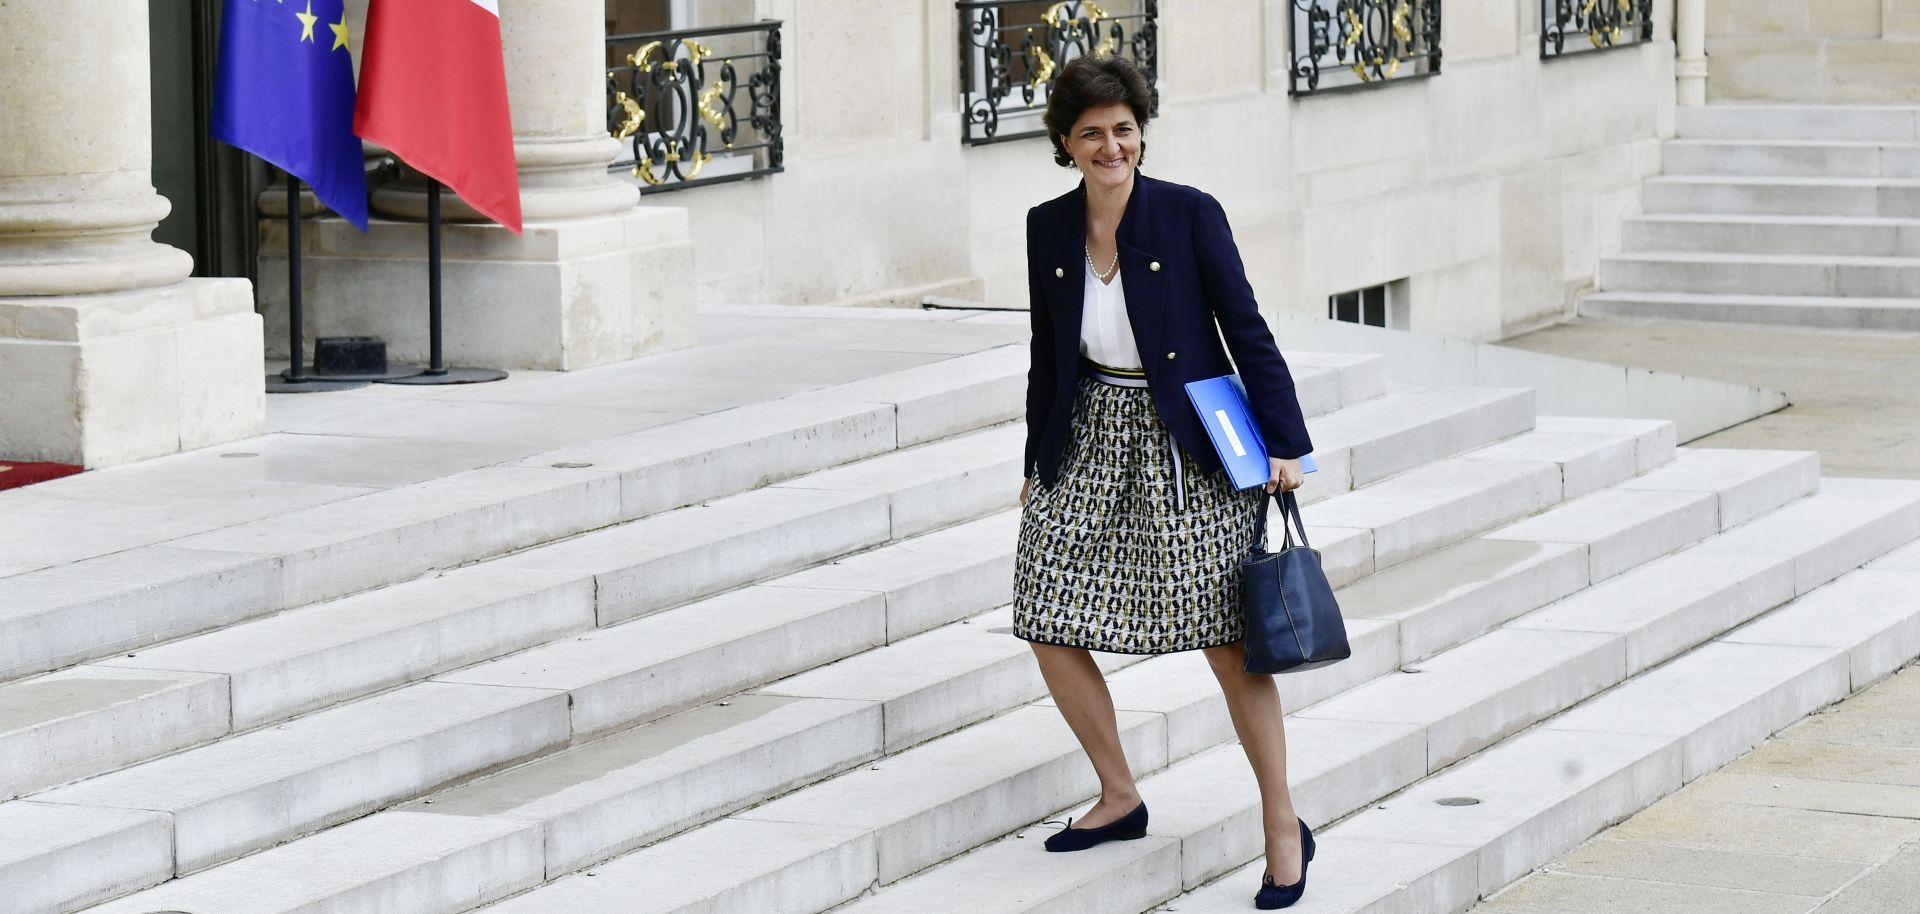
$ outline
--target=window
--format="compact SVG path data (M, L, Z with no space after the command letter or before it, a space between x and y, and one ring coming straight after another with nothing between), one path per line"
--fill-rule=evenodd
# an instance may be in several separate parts
M606 0L606 72L609 133L623 145L612 169L629 173L645 194L776 173L784 169L780 116L780 22L773 20L752 21L754 0Z
M1393 282L1329 296L1328 318L1335 320L1391 329L1406 329L1408 324L1405 300L1405 280Z

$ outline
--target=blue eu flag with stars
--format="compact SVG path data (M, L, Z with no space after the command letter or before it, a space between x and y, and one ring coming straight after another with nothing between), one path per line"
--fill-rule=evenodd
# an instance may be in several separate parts
M363 230L367 229L367 202L361 141L352 132L355 90L348 30L341 0L225 0L223 11L211 130L213 137L252 153L310 184L321 202Z

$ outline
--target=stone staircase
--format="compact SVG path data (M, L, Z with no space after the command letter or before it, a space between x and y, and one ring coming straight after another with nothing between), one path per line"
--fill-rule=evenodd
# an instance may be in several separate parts
M1920 331L1920 106L1799 106L1722 104L1677 109L1677 137L1663 144L1664 174L1643 184L1643 214L1624 223L1620 254L1601 258L1597 292L1581 298L1577 312L1588 316L1651 317L1855 329Z
M1155 815L1149 838L1076 855L1043 855L1027 828L1090 797L1092 776L1008 622L1025 348L1016 344L361 497L358 510L330 503L1 581L0 792L0 912L399 912L1064 911L1243 910L1258 876L1257 795L1210 674L1197 656L1105 657L1127 746ZM1676 449L1670 422L1537 417L1529 389L1390 387L1380 356L1289 353L1322 468L1302 491L1311 531L1349 618L1352 660L1282 680L1297 804L1324 837L1306 910L1457 910L1810 711L1920 655L1920 543L1920 482L1822 478L1812 452Z

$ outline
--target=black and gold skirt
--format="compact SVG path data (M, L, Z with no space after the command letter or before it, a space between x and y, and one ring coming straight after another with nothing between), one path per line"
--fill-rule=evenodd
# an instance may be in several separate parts
M1160 654L1234 643L1244 636L1239 606L1240 562L1253 546L1255 514L1264 507L1262 490L1236 491L1222 469L1203 475L1181 452L1156 414L1143 374L1085 364L1076 390L1071 435L1055 485L1035 484L1022 514L1015 564L1014 633L1025 640L1115 653Z

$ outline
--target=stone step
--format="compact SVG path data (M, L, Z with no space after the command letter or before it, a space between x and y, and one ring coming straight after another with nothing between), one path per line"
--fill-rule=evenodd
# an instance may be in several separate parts
M1727 254L1766 255L1818 255L1920 257L1920 219L1836 216L1649 214L1624 220L1621 247L1624 252L1676 253L1694 251Z
M1920 142L1891 140L1875 141L1719 139L1673 139L1662 144L1662 171L1668 175L1718 175L1844 177L1920 177Z
M1621 254L1601 258L1597 283L1606 292L1641 291L1752 295L1920 299L1920 258L1718 254L1695 252L1666 254L1652 253Z
M1134 702L1135 697L1149 695L1163 698L1178 691L1165 687L1174 670L1173 661L1181 659L1191 661L1195 658L1156 658L1130 667L1114 675L1113 684L1116 704L1130 720L1136 714L1164 721L1167 757L1171 758L1216 744L1229 732L1223 718L1216 726L1201 718L1222 718L1216 709L1194 706L1175 708L1163 704L1151 707ZM1330 678L1326 674L1337 670L1371 667L1370 677L1391 669L1396 661L1390 625L1360 623L1349 626L1356 645L1355 658L1347 663L1316 672L1313 676L1285 677L1282 682L1290 684ZM569 905L585 904L589 893L605 890L605 882L587 882L573 876L573 881L563 880L516 901L524 906L513 910L556 910ZM820 796L811 792L817 788L808 788L783 800L778 800L734 817L735 821L764 819L809 821L806 813L793 811L794 797ZM897 839L906 847L898 852L903 858L890 865L894 868L904 869L937 857L913 858L905 856L915 848L928 844L932 839L915 839L909 834ZM1384 732L1382 727L1364 722L1330 721L1307 724L1358 731ZM638 863L628 864L625 859L593 868L597 880L626 871L626 867L643 867ZM1203 668L1190 661L1183 672L1190 683L1208 680ZM969 739L978 727L929 743L928 747L955 745L949 741ZM849 787L835 787L837 791L851 795L885 794L890 796L899 791L888 789L870 791ZM907 828L903 823L920 821L918 815L888 813L886 819L898 827ZM637 853L635 857L664 852L682 838L675 838ZM1602 639L1620 641L1616 636L1576 633L1561 633L1564 639ZM868 772L857 771L827 783L836 784L868 778ZM1744 480L1735 480L1726 484L1731 496L1737 499L1742 492ZM1425 740L1423 735L1418 747L1420 751L1418 775L1426 772ZM1191 734L1214 729L1211 741L1197 742ZM1411 728L1388 728L1399 733L1387 742L1404 741ZM884 874L888 869L884 837L878 870ZM1542 676L1556 675L1549 663L1535 663ZM816 799L802 806L804 810L832 804ZM1289 704L1294 704L1300 689L1290 688ZM1369 744L1365 751L1371 757L1379 745ZM1784 599L1791 595L1791 588L1786 588L1779 598ZM949 784L936 789L943 791L956 788ZM915 754L910 752L898 758L903 760ZM561 885L571 885L568 889L555 891ZM1515 641L1529 636L1517 633ZM1216 692L1209 681L1207 691ZM890 761L882 761L882 767L889 767ZM1297 701L1313 701L1312 696ZM1353 739L1339 741L1351 745ZM1920 504L1920 497L1909 501Z
M1008 635L1010 610L1005 607L756 689L704 705L443 792L406 807L451 815L501 816L542 823L549 878L553 878L964 727L1032 701L1045 691L1026 644ZM1119 670L1142 658L1103 657L1103 668Z
M307 605L780 481L1016 418L1024 402L1026 347L1009 346L590 443L561 448L501 466L488 467L175 540L0 579L0 680L53 669ZM1290 352L1304 407L1313 415L1381 394L1387 381L1382 356Z
M1535 419L1534 392L1529 388L1413 387L1348 406L1318 418L1309 424L1318 471L1308 478L1313 484L1302 489L1303 504L1373 483L1440 458L1452 456L1532 429Z
M1920 331L1920 299L1823 296L1776 296L1749 294L1705 294L1670 292L1611 291L1583 295L1576 304L1579 315L1597 317L1653 318L1860 330Z
M1681 138L1749 140L1786 139L1837 141L1920 141L1920 107L1890 105L1712 104L1701 106L1681 106L1676 109L1676 133Z
M540 836L536 828L509 820L468 818L405 812L383 812L222 866L89 909L87 914L154 914L158 912L256 912L260 914L304 914L321 911L407 912L411 914L455 914L515 893L541 882Z
M1513 819L1516 805L1529 809L1521 821L1533 830L1514 837L1514 848L1557 838L1567 816L1558 799L1529 806L1567 787L1609 782L1613 771L1589 779L1593 763L1605 768L1607 743L1576 736L1584 709L1617 705L1662 709L1640 721L1631 711L1604 718L1626 722L1620 742L1654 746L1653 738L1669 744L1664 765L1678 779L1686 739L1695 758L1727 760L1779 726L1833 698L1834 670L1844 695L1848 657L1863 657L1863 674L1881 675L1920 652L1920 606L1898 598L1896 589L1878 581L1864 593L1843 582L1807 595L1751 626L1710 643L1431 776L1430 714L1399 714L1392 704L1376 705L1405 720L1338 719L1326 713L1382 683L1401 690L1399 699L1429 704L1427 674L1396 677L1423 688L1398 687L1392 677L1321 703L1289 718L1289 773L1297 808L1323 839L1315 871L1341 839L1363 836L1369 841L1409 842L1408 848L1384 847L1371 860L1378 871L1409 851L1448 877L1444 869L1466 855L1447 816L1472 816L1480 807L1429 806L1430 800L1463 795L1501 806L1494 818ZM1226 872L1228 878L1173 901L1170 909L1184 911L1241 910L1259 881L1260 862L1229 872L1261 853L1257 786L1238 746L1229 744L1202 752L1141 782L1155 814L1149 838L1177 844L1178 872L1141 867L1154 848L1118 848L1073 856L1105 861L1096 867L1035 866L1019 862L1023 856L1040 857L1036 844L1051 828L1030 828L888 887L846 908L851 913L922 910L936 897L949 909L976 911L1145 911ZM1829 658L1812 664L1769 663L1751 656L1713 656L1754 629L1756 639L1809 642L1822 638ZM1550 678L1566 678L1516 643L1478 658L1466 650L1449 659L1461 677L1498 677L1501 665L1523 664ZM1410 791L1386 800L1381 811L1412 810L1391 822L1405 829L1353 825L1379 813L1370 809L1329 828L1329 823L1410 785ZM1792 598L1788 580L1775 572L1772 603L1756 607L1731 589L1721 602L1752 615ZM1838 633L1824 633L1816 620L1863 602L1878 607ZM1405 891L1412 880L1356 867L1349 875L1374 890ZM1669 584L1684 581L1702 566L1673 555L1642 570L1662 572ZM1346 894L1309 884L1310 910L1361 910L1359 906L1320 906ZM1798 634L1773 634L1761 626L1798 614ZM1393 910L1460 910L1464 905L1413 902ZM1536 767L1543 744L1575 750ZM1862 571L1854 574L1902 574L1906 588L1920 582L1911 571ZM1910 512L1920 505L1920 490L1910 486L1903 496ZM1691 608L1696 600L1674 599L1666 607ZM1470 884L1478 877L1476 862L1465 865ZM1563 729L1543 742L1539 734L1555 726ZM1522 632L1510 626L1486 637ZM1620 588L1611 582L1590 593Z
M567 740L566 695L557 692L474 687L429 683L373 697L37 795L31 800L0 804L0 809L43 805L64 811L63 826L47 821L42 833L57 846L69 843L105 810L149 810L165 813L172 826L155 829L144 819L128 819L118 833L99 835L133 859L164 858L168 865L150 881L199 870L318 829L345 822L448 783L492 770L562 746ZM83 847L68 853L30 857L34 877L68 885L87 879L86 893L101 891ZM0 871L21 866L19 860L0 861Z
M224 736L230 729L229 687L225 676L199 672L151 671L82 667L0 687L0 800L11 799L76 779L108 771Z
M747 588L674 611L567 639L442 677L445 682L561 688L569 691L574 740L589 739L879 644L1006 600L1002 579L1010 579L1013 514L940 533L802 572L770 585ZM326 626L322 605L181 643L175 656L117 661L192 666L226 664L236 683L255 693L243 701L249 724L271 718L272 710L305 706L333 687L337 699L377 684L351 678L352 664L321 662L330 649L351 657L384 651L418 658L404 636L407 613L384 613L379 607L413 604L407 595L374 591L361 597L360 625ZM926 493L946 511L975 503L927 480L925 467L950 470L952 478L982 480L954 455L982 455L999 462L1018 448L1003 427L867 461L713 503L763 504L777 498L839 499L908 479L906 494ZM590 568L544 557L697 510L684 509L452 572L430 581L485 574L537 592L542 584L576 588ZM1488 402L1503 404L1512 394L1486 399L1461 390L1448 397L1399 397L1404 410L1425 410L1428 425L1474 420ZM891 494L889 528L909 532L932 523L932 510L907 510L917 503L897 491ZM600 568L595 583L603 617L609 605L628 609L621 584ZM652 599L667 603L676 571L666 562L645 579ZM704 522L709 530L766 521L765 511L740 509ZM592 553L632 564L643 549L634 542L595 546ZM1640 445L1630 434L1587 434L1586 439L1623 453ZM757 571L777 570L781 550L760 549ZM690 535L677 527L653 538L684 547ZM333 676L292 677L302 664L318 670L348 670ZM1013 486L987 477L984 482L1003 502ZM289 632L327 632L291 647L284 636ZM369 662L358 670L392 676L386 665ZM258 627L258 652L238 632ZM1435 435L1435 441L1470 441L1475 435ZM731 583L710 566L704 581ZM546 623L577 629L584 622L547 619ZM1403 423L1385 433L1402 434L1421 425ZM443 635L426 642L447 656ZM901 569L920 572L918 579L902 580ZM992 600L968 605L969 594ZM474 636L493 637L484 626Z
M1682 656L1326 830L1313 865L1321 881L1308 887L1314 911L1461 910L1708 771L1724 764L1796 720L1869 684L1871 667L1856 667L1856 657L1920 654L1920 606L1907 597L1920 580L1914 573L1862 570ZM1256 861L1199 890L1171 900L1179 911L1225 911L1256 885L1263 866ZM1457 796L1478 801L1468 805L1440 804Z
M50 670L289 608L299 607L790 478L962 431L1016 419L1023 406L1027 347L1007 346L782 400L768 401L464 472L170 541L0 579L0 680ZM1319 382L1337 391L1338 378Z
M1650 177L1642 185L1643 210L1647 213L1706 214L1762 214L1909 218L1920 217L1920 178L1839 178L1683 175Z
M697 506L656 515L492 561L275 615L49 676L0 685L0 707L20 703L19 723L0 733L0 747L22 746L16 762L0 768L0 797L14 796L99 773L193 744L532 647L700 596L875 545L894 536L950 523L1010 502L1017 487L1018 427L1004 426L902 451ZM198 675L201 689L163 688L162 680ZM953 571L976 570L978 563L961 563Z
M864 654L717 705L708 705L534 762L415 804L413 809L539 819L554 874L774 794L785 785L815 779L893 748L944 733L1040 694L1032 666L1007 663L1008 653L1025 661L1025 647L987 624L974 631L969 621L884 650ZM1000 549L985 564L1008 563L1014 513L1008 512L790 576L779 586L756 586L474 668L500 674L499 664L658 623L664 627L606 653L624 660L627 680L598 689L568 682L581 734L610 731L624 699L663 711L721 693L709 683L732 667L738 681L810 666L858 648L842 644L796 662L782 659L794 644L836 643L827 633L849 628L820 613L853 614L855 635L877 643L875 620L897 593L955 576L948 570L903 583L899 569L909 555L947 556ZM1630 420L1573 420L1566 431L1522 435L1494 447L1519 448L1557 479L1565 466L1614 466L1622 476L1633 474L1641 457L1671 452L1671 425ZM1345 674L1367 667L1377 676L1399 662L1391 624L1355 624L1355 646L1367 660L1341 666ZM729 631L755 631L804 619L805 639L784 635L762 639L766 647L748 647ZM576 656L537 665L541 674L582 669ZM929 593L906 605L911 619L927 620L932 598ZM557 682L454 674L449 681ZM710 654L697 645L731 638L734 648ZM1184 734L1218 731L1181 717ZM1488 457L1479 465L1497 468L1526 461ZM647 666L646 651L670 657L666 665ZM748 610L778 594L775 610ZM1118 670L1136 660L1114 657L1108 668ZM966 651L955 648L971 635L973 661ZM664 631L666 620L677 620L680 633ZM1527 445L1529 435L1557 436ZM1003 611L980 620L1006 621ZM760 617L789 611L772 622Z
M1045 690L1025 644L1007 636L1011 612L1003 608L785 679L721 704L708 704L437 795L413 808L538 819L545 823L549 870L556 876L875 757L894 753L1040 697ZM1624 420L1566 432L1529 452L1577 465L1594 454L1624 453L1622 478L1633 475L1641 437L1664 423ZM1337 691L1360 681L1349 674L1380 675L1400 662L1390 624L1355 624L1354 641L1364 660L1340 666L1340 675L1313 679L1315 685ZM860 577L872 573L849 567L863 556L787 578L786 582L878 588L897 583ZM1223 739L1225 720L1188 723L1199 711L1197 702L1168 735L1169 746L1180 747L1205 734L1192 751ZM1127 710L1136 696L1163 696L1183 691L1127 674L1115 678L1116 700ZM976 550L1010 550L1015 515L1000 518L1004 542L980 543ZM1133 666L1144 658L1103 655L1102 666L1111 672Z

